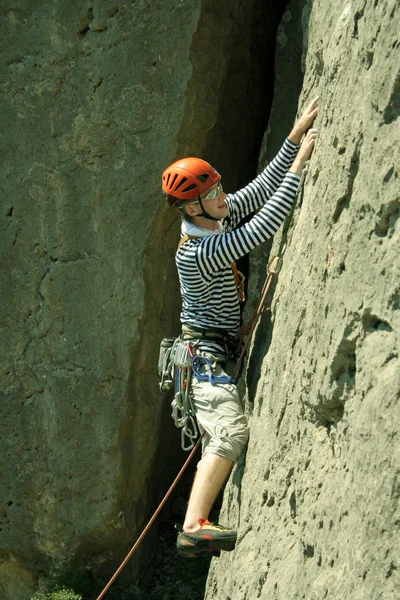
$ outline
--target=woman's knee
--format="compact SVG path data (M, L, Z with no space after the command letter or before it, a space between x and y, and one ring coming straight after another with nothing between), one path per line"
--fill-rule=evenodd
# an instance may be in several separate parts
M247 424L244 420L244 422L228 429L222 428L217 433L217 435L211 437L207 446L204 450L206 452L211 452L227 458L236 463L247 445L249 433Z
M232 449L232 455L235 457L231 460L237 461L243 452L247 444L249 435L249 430L246 422L240 427L235 430L235 432L229 434L229 439L231 443Z

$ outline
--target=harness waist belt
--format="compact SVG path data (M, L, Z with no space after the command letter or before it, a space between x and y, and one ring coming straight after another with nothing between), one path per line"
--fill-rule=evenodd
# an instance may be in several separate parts
M230 337L227 331L221 330L203 329L195 330L185 325L182 325L182 339L197 339L202 338L220 341L227 342L232 342L233 340L231 336Z

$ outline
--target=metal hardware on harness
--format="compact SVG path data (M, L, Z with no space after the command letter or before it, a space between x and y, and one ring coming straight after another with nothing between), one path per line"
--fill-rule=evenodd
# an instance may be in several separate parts
M172 389L174 383L172 370L173 364L173 357L178 338L169 337L171 338L165 338L161 341L159 354L158 369L160 380L159 386L162 393Z
M192 358L193 354L190 346L190 342L185 342L180 339L175 348L173 359L174 367L175 395L171 404L172 412L172 417L176 427L181 428L181 446L184 451L191 450L194 446L194 442L199 434L198 428L196 423L195 412L190 393L192 374Z
M234 383L233 377L226 375L213 375L212 370L211 361L207 356L194 354L192 348L193 343L178 338L178 342L174 346L173 353L171 353L173 364L173 372L175 387L175 393L174 398L171 404L172 416L175 426L181 429L181 446L184 451L191 450L199 434L191 392L191 384L193 375L200 381L209 381L212 385L221 384ZM202 367L206 367L206 373L202 372Z
M223 384L234 383L232 377L228 375L224 375L216 376L212 374L211 362L209 358L205 356L201 355L195 355L192 360L192 365L193 373L199 381L209 381L213 385L219 383ZM202 366L206 366L206 373L202 373L200 370Z
M243 273L237 269L236 265L233 261L230 265L233 273L240 301L245 303L245 277Z

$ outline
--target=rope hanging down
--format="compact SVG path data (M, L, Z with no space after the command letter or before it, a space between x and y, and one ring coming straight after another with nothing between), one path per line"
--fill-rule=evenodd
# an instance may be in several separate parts
M129 552L117 570L99 595L96 600L101 600L112 584L121 572L143 539L161 510L170 495L175 487L200 444L202 437L200 436L196 443L181 469L170 487L156 510L134 545Z
M297 199L303 186L306 173L308 169L308 162L306 164L299 183L299 187L290 212L285 223L278 255L269 261L267 269L267 275L254 313L248 325L243 329L245 330L242 335L247 337L233 371L232 377L234 380L239 370L242 362L253 334L254 330L261 315L268 310L266 307L266 301L274 279L281 267L282 257L286 249L287 235ZM128 562L138 547L168 499L195 453L199 446L205 433L203 432L198 439L181 469L159 505L132 548L100 594L95 600L101 600Z

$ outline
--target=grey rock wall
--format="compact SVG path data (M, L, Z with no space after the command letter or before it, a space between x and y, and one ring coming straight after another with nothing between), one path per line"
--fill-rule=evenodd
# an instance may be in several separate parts
M2 84L5 124L2 130L2 341L1 345L2 431L2 581L4 598L27 598L28 588L44 573L73 564L94 571L121 555L141 525L148 496L148 481L157 447L161 413L158 393L148 394L147 386L157 390L154 375L137 383L138 345L141 341L140 323L146 313L154 323L154 337L161 334L160 312L170 319L177 302L167 298L146 311L143 264L152 222L160 202L158 174L173 155L172 144L182 121L182 100L192 70L187 57L199 10L195 2L165 5L156 19L146 3L20 2L1 5L2 38L9 41L3 51ZM169 38L177 51L176 62L182 76L170 90L175 68L160 41L165 37L168 19L174 19L181 30L169 31ZM165 108L172 101L177 107L167 119ZM160 268L157 281L161 289L166 276ZM174 216L165 214L166 223L172 224Z
M175 464L178 435L159 397L156 366L160 338L178 332L179 294L173 258L179 234L179 217L165 207L160 194L160 174L169 163L185 154L203 155L226 173L226 187L242 185L252 176L270 97L266 91L272 76L267 59L275 43L276 7L256 1L233 0L228 7L211 1L85 1L4 0L0 8L2 55L0 81L3 124L1 130L1 297L0 388L1 397L0 508L0 597L5 600L27 600L41 579L58 569L82 569L96 580L107 580L129 550L179 466ZM148 559L153 533L125 570L127 580L134 579ZM174 440L160 450L160 441L169 427Z
M159 175L169 162L185 154L199 154L220 167L228 191L251 179L270 102L273 74L267 62L275 44L276 7L260 1L219 3L210 0L154 3L147 0L109 2L18 0L0 6L0 24L3 44L0 80L3 124L0 133L1 170L0 511L0 599L28 600L41 579L58 569L82 569L100 582L108 578L128 551L177 469L174 443L177 435L157 392L155 369L159 339L178 330L179 297L173 258L179 226L178 217L164 207L159 191ZM212 562L205 598L220 600L311 598L397 599L399 559L399 339L398 229L399 77L399 17L394 0L326 3L292 0L278 29L274 103L259 163L272 159L296 115L316 93L320 95L319 138L288 234L288 246L274 292L271 319L265 314L254 337L248 370L243 381L252 434L247 454L235 470L226 491L220 520L239 527L238 550ZM253 256L248 313L263 278L267 247ZM153 533L126 569L126 580L133 580L148 561Z
M396 600L399 592L400 545L399 346L399 133L400 82L399 75L399 13L396 1L327 3L320 0L312 2L291 1L279 29L276 62L278 86L261 158L271 157L291 126L281 127L280 117L294 100L286 97L286 89L294 89L289 65L302 64L304 76L298 106L300 112L315 95L320 95L320 112L316 125L320 133L288 235L288 244L272 301L272 318L264 317L256 333L247 378L246 406L249 414L251 435L246 457L233 474L226 490L220 521L238 527L239 539L236 550L212 561L205 598L212 600L295 599ZM302 56L298 53L298 15L302 12ZM276 253L280 244L277 238L271 253Z

